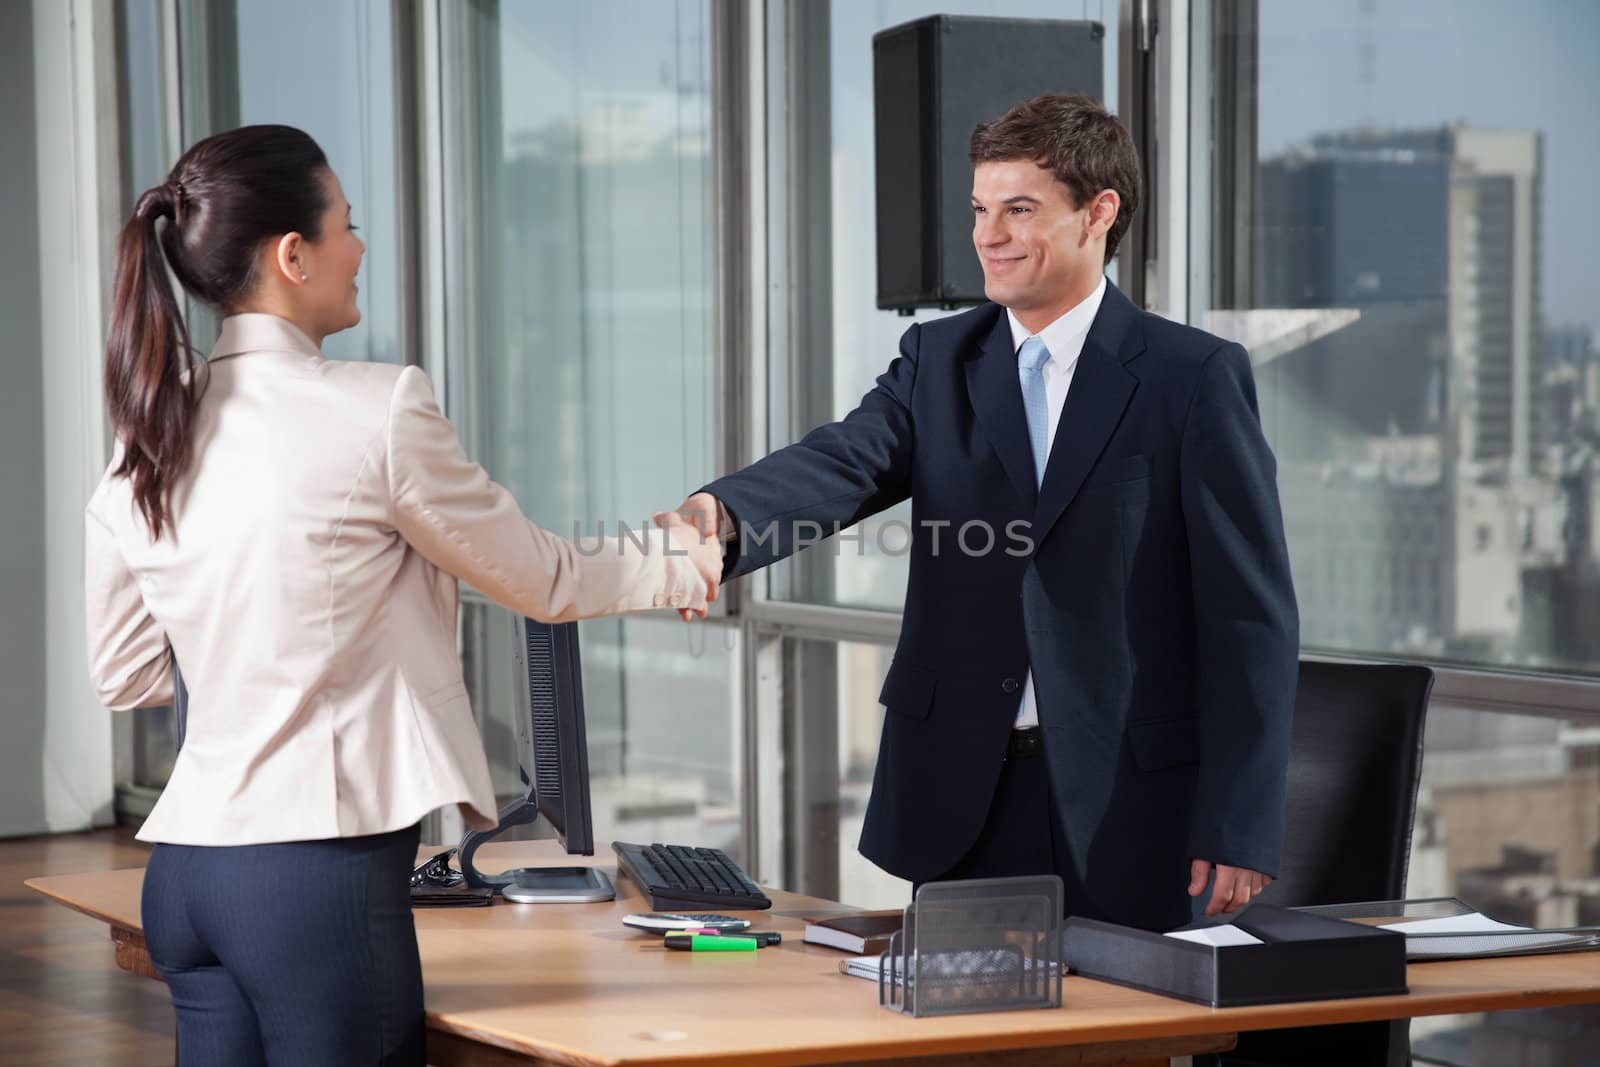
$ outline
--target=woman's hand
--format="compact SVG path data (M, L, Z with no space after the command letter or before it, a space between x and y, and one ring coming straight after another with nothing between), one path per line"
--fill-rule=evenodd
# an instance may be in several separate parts
M720 540L706 534L699 528L678 512L659 512L653 516L655 523L665 530L678 550L686 554L705 582L707 603L715 601L721 578L723 563L723 546ZM686 621L692 617L704 618L707 612L702 608L680 608L680 614Z

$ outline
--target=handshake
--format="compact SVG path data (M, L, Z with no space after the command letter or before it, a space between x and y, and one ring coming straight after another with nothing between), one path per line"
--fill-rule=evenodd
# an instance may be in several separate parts
M712 495L702 492L691 496L674 511L656 513L652 518L687 555L706 583L706 599L708 603L716 600L723 569L723 543L732 538L734 531L722 529L720 504ZM679 608L679 614L685 620L705 617L705 609Z

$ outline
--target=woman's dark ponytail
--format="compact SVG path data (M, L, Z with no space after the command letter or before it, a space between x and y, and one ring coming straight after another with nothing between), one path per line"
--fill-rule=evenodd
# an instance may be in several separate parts
M226 314L248 301L257 284L257 263L263 242L294 232L313 242L320 236L321 216L328 206L323 180L328 161L316 142L301 130L280 125L256 125L231 130L199 141L178 160L166 182L143 193L119 237L104 383L111 424L124 452L114 474L129 478L134 502L154 540L172 528L172 492L191 462L193 422L203 384L180 306L168 277L168 268L188 294Z
M155 539L170 525L170 494L175 480L188 468L191 446L190 428L196 405L193 353L184 319L169 279L157 221L166 219L169 232L178 225L182 208L182 189L167 183L144 192L118 239L114 301L108 339L104 384L112 429L124 449L115 474L130 479L134 502Z

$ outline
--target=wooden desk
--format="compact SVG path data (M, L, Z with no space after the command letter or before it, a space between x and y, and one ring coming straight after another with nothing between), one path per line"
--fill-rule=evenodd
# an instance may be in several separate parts
M616 903L593 905L496 905L486 908L417 910L416 920L425 980L430 1062L440 1067L521 1065L712 1064L778 1067L800 1064L1079 1065L1163 1063L1169 1057L1230 1048L1242 1030L1600 1002L1600 956L1583 954L1423 964L1409 968L1410 995L1214 1010L1082 978L1063 981L1063 1009L912 1019L878 1007L873 984L837 973L838 952L801 942L802 917L839 906L791 894L773 893L774 909L756 925L785 932L784 945L748 954L669 953L655 938L620 926L622 914L650 910L630 880L621 879ZM142 869L33 879L29 887L111 926L119 967L153 976L140 931ZM574 862L546 842L486 846L483 866ZM616 875L607 855L592 861Z

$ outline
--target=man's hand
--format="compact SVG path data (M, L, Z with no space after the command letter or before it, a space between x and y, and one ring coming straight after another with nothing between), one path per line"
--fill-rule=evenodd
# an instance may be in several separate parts
M1215 865L1216 877L1211 897L1205 910L1205 916L1214 916L1220 913L1232 913L1240 910L1273 881L1271 877L1248 869L1218 864L1202 859L1194 859L1191 863L1191 879L1187 893L1194 898L1204 892L1211 870Z
M655 515L654 520L687 555L706 583L706 602L715 601L720 583L723 565L721 541L714 536L717 511L715 499L706 494L698 494L685 503L685 508L699 496L712 501L710 514L712 527L708 532L702 522L685 514L683 507L674 512L662 512ZM680 616L686 621L692 618L705 618L705 609L680 608Z
M709 493L701 492L690 496L681 504L676 513L695 527L703 537L719 543L731 539L732 531L722 531L720 519L722 511L719 501Z

